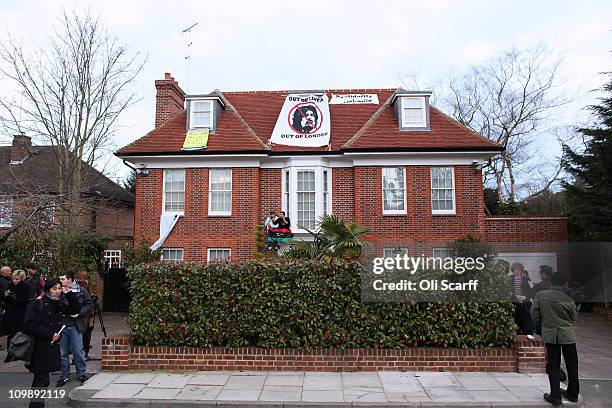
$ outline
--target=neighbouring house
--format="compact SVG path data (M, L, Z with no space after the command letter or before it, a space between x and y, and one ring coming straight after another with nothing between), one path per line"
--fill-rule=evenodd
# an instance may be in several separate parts
M463 126L430 104L430 93L393 89L360 89L227 92L216 90L208 94L186 95L172 75L166 74L164 79L155 81L157 96L154 130L116 152L118 157L131 163L138 169L134 232L137 240L144 239L161 244L164 260L200 262L223 259L241 260L251 257L255 247L255 228L262 225L270 209L285 210L290 218L296 239L305 239L308 235L301 227L313 228L319 216L330 213L372 228L368 238L377 253L388 255L414 248L435 255L445 255L451 242L469 233L487 241L500 243L499 249L509 258L534 263L554 263L555 269L562 264L554 244L567 241L566 219L562 217L492 217L486 215L484 206L482 164L502 151L502 147Z
M62 221L62 213L65 209L65 202L59 193L61 189L59 184L61 179L58 163L58 146L33 146L30 136L22 135L15 135L11 146L0 146L0 233L16 227L24 218L32 214L35 205L45 208L36 215L36 222L42 223L51 228ZM83 162L83 189L78 209L78 226L84 230L113 238L104 254L106 267L120 267L122 262L122 250L126 244L133 245L134 212L135 196L89 165ZM104 289L101 277L96 274L93 278L96 282L96 291L101 298Z

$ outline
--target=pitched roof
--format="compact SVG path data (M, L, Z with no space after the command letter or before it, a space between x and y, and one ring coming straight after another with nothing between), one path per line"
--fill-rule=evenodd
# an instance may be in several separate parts
M32 146L32 154L20 164L10 164L11 152L11 146L0 146L0 172L3 176L0 180L0 194L7 193L19 195L25 191L30 192L38 191L48 194L58 194L60 178L57 162L57 148L53 146ZM83 174L87 190L85 194L98 195L108 199L118 200L131 205L135 202L135 196L92 167L84 163Z
M214 92L210 94L222 98L227 108L222 112L214 134L210 134L207 149L198 151L182 151L182 145L186 135L186 111L134 142L118 150L117 155L124 156L146 154L158 155L171 154L198 155L232 153L294 154L314 152L371 151L457 151L478 150L497 151L502 150L501 146L472 131L445 115L435 108L429 107L431 131L400 131L394 108L389 104L397 89L344 89L323 91L331 98L332 94L368 93L377 94L381 104L330 104L331 137L329 146L307 148L272 144L268 143L287 94L314 92L310 91L272 91Z

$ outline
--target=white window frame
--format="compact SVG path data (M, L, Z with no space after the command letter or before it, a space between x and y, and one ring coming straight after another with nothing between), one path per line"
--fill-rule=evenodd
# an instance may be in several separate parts
M184 215L184 210L186 206L186 169L163 169L162 192L162 214L171 214ZM183 196L183 211L176 211L172 210L166 211L166 176L168 171L182 171L184 180ZM173 192L181 192L177 190L178 191L170 191Z
M456 215L456 199L455 174L455 170L454 166L432 166L430 169L430 195L431 197L430 202L432 213L432 215ZM452 184L452 196L453 208L450 210L433 210L433 189L434 191L433 184L433 172L435 168L451 168Z
M12 224L13 207L14 203L13 197L9 195L0 195L0 210L2 213L2 217L0 217L0 228L11 228Z
M213 123L213 117L214 113L213 102L212 100L204 100L194 99L190 101L189 129L203 129L205 128L212 129ZM197 127L194 123L195 112L210 112L210 118L209 123L205 124L198 124ZM198 103L202 103L208 105L209 110L200 110L196 111L195 107Z
M292 224L291 229L294 233L301 233L307 231L299 227L297 212L297 175L298 171L315 171L315 223L324 214L332 214L333 202L333 190L332 186L333 174L333 170L331 167L319 166L294 166L282 168L282 210L287 212ZM324 204L323 191L324 186L323 179L326 171L327 175L327 185L328 189L327 196L327 204L325 209L323 208ZM286 189L287 183L287 174L289 177L289 193L288 195Z
M208 248L207 253L207 262L210 263L211 261L211 251L228 251L228 258L224 260L220 260L216 259L213 261L218 261L223 262L227 260L231 259L231 248Z
M162 248L162 250L160 256L160 261L165 262L183 262L184 256L184 252L183 248ZM163 255L165 251L177 251L177 253L180 253L180 259L164 259L164 255Z
M381 197L382 215L407 215L407 196L406 173L406 168L402 166L395 167L381 167ZM404 188L403 192L404 210L385 210L384 205L384 169L396 169L401 167L403 175L403 180Z
M209 168L208 176L209 180L208 193L208 216L231 216L232 212L233 202L233 168ZM215 171L229 171L230 179L230 189L228 190L215 190L215 192L228 192L229 190L230 195L229 200L230 200L229 211L212 211L212 196L213 192L212 187L212 173Z
M123 250L117 249L111 249L109 250L105 250L104 253L104 257L103 255L105 265L108 265L109 269L115 267L120 268L123 266L122 251ZM113 260L118 259L118 263L113 261ZM113 266L113 265L117 265L118 266Z
M395 258L398 253L401 255L408 254L408 252L407 248L403 247L386 247L384 248L383 249L383 257L385 258L392 257L390 258ZM388 256L387 252L393 252L393 256ZM399 248L399 252L397 251Z
M426 111L427 107L426 98L422 96L415 96L411 97L401 97L401 110L400 115L402 126L402 128L427 128L427 113ZM405 106L407 100L417 100L421 102L421 111L422 113L421 122L416 124L407 123L405 120L405 116L404 113L406 109L415 109L411 108Z

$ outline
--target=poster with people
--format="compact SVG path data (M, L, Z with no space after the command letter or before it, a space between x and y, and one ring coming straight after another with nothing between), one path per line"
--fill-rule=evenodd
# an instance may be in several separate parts
M330 135L330 119L328 101L327 95L323 94L290 94L286 98L269 141L276 144L305 147L317 147L329 145Z

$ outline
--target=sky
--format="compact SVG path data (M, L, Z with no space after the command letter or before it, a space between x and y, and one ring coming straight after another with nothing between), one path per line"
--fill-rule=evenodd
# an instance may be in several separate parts
M155 98L154 80L163 78L164 72L170 72L187 93L206 93L216 89L223 90L322 89L408 86L414 89L434 88L446 79L451 71L459 71L480 63L511 47L526 48L543 45L554 55L561 55L564 60L556 91L575 97L557 120L562 124L584 123L589 117L583 106L595 103L598 93L593 91L601 86L607 79L599 73L612 70L612 1L524 1L502 2L478 1L318 1L298 2L276 1L169 1L147 0L63 1L3 0L0 5L0 39L9 34L31 49L44 46L57 25L61 9L87 11L99 16L109 31L134 54L139 53L147 58L145 67L131 88L141 99L122 115L113 148L124 146L152 130L154 124ZM125 177L128 169L117 159L112 157L101 165L113 179ZM181 31L195 23L199 24L191 31L189 67L186 59L188 36ZM545 152L550 141L543 138L538 148ZM12 91L3 85L0 89L0 97ZM1 135L0 141L8 141L7 135Z

